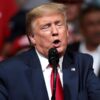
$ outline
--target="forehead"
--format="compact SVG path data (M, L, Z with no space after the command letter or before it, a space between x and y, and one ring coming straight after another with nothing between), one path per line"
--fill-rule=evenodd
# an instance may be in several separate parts
M36 24L44 24L49 22L60 21L65 21L65 16L63 14L59 13L52 13L54 14L50 14L39 17L35 19L33 23Z

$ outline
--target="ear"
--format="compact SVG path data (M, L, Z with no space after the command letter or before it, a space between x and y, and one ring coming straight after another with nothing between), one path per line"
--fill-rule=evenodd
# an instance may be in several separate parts
M34 36L35 35L29 35L30 42L34 45L36 44L36 42Z

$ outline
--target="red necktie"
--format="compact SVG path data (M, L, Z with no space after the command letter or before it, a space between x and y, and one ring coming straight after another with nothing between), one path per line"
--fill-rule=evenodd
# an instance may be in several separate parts
M56 89L55 100L64 100L63 91L63 90L60 79L59 74L57 71L56 84ZM51 78L50 83L51 81L51 89L53 92L53 87L54 81L53 83L54 79L54 74L53 69L51 73Z

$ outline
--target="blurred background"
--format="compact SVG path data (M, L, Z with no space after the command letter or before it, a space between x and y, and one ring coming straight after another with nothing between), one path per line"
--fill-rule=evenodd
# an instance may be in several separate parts
M68 39L68 47L67 47L69 51L74 51L78 52L87 53L91 55L93 57L94 61L93 66L95 70L96 75L99 75L100 71L99 72L100 66L100 0L0 0L0 61L2 61L13 56L18 54L30 48L30 44L26 34L27 34L25 30L26 30L25 20L26 18L26 13L31 9L34 7L43 3L51 2L55 2L62 3L66 5L68 9L66 12L68 17L67 20L69 30L68 30L70 35Z

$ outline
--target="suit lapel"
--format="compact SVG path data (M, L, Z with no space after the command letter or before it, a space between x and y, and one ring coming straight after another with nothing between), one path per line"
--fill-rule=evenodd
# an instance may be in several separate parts
M71 55L66 54L64 58L63 65L63 81L64 91L64 95L65 99L63 100L77 100L78 96L78 67L76 63L75 64L75 59L73 59L74 57L69 56Z
M26 76L30 87L31 89L33 94L33 98L34 98L34 100L50 100L48 98L47 90L46 90L45 81L44 82L43 73L42 72L41 66L38 57L34 49L29 51L29 54L28 54L26 59L27 59L27 61L26 61L28 66L30 67L26 70ZM29 58L28 60L27 58ZM29 57L29 56L31 56ZM30 60L29 59L30 59Z
M33 92L36 98L35 100L48 100L48 97L46 88L43 76L42 71L42 70L38 68L34 70L32 70L32 82L33 88Z

